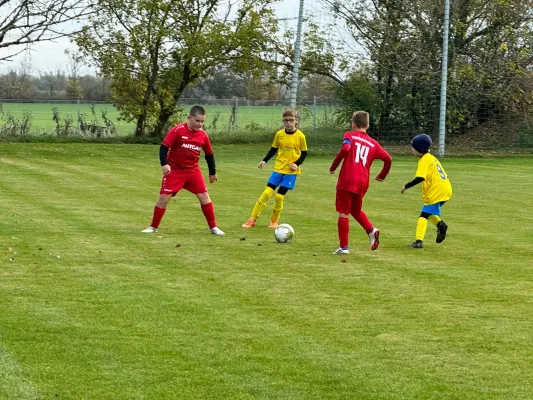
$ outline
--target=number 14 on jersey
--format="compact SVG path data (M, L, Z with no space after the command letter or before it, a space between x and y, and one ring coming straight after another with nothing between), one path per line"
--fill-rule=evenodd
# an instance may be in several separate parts
M355 143L356 146L355 157L355 163L360 163L360 162L365 166L366 166L368 154L369 154L369 147L358 142Z

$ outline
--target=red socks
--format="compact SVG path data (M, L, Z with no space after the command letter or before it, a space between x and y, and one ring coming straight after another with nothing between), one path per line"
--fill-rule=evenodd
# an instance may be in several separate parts
M214 211L214 207L212 202L200 206L205 217L210 229L216 227L216 220Z
M160 208L156 206L155 205L154 210L153 217L151 225L152 227L157 229L159 226L164 214L166 210L165 208Z
M366 214L362 211L360 211L359 215L354 217L356 220L362 227L366 232L368 235L372 230L373 226L371 222L369 220Z
M350 225L349 224L349 218L345 218L339 217L338 220L338 232L340 247L341 248L348 246L349 236Z
M210 229L216 226L216 220L214 211L214 207L212 202L204 205L201 205L202 211L205 217ZM152 227L157 229L159 226L164 214L166 209L155 206L154 209L153 218L151 224Z

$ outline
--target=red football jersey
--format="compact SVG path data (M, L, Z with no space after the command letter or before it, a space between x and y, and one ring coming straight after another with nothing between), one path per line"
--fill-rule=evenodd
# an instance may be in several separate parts
M370 137L367 133L359 131L351 131L345 133L343 146L329 170L334 171L342 160L344 160L339 174L337 185L337 189L351 192L364 196L368 189L369 185L369 174L370 168L374 160L378 159L384 162L383 168L377 178L385 179L390 170L392 160L391 156L387 153L377 141Z
M189 170L199 168L198 162L200 155L200 151L203 150L206 156L214 153L207 133L203 130L199 130L193 131L189 129L186 123L182 123L175 126L171 129L163 140L163 144L169 148L167 156L167 161L172 169Z

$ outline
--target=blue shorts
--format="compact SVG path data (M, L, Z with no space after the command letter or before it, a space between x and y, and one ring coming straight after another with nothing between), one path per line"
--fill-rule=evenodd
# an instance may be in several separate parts
M291 190L293 190L295 186L297 175L298 174L284 174L276 172L273 172L268 181L269 184L276 186L285 187Z
M425 213L432 215L440 216L441 214L441 208L446 202L447 201L444 201L429 205L424 205L422 208L422 212Z

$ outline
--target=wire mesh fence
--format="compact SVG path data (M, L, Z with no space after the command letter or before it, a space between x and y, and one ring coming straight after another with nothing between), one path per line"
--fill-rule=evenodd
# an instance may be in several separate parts
M11 99L0 99L0 136L9 136L25 134L40 135L129 136L135 132L135 121L123 120L114 105L102 102L25 100ZM457 124L447 126L446 141L447 148L468 152L495 150L506 152L533 152L533 115L527 112L507 114L501 110L480 107L475 115L464 115ZM207 111L205 129L214 137L237 135L253 136L276 131L282 127L282 111L287 105L286 101L235 99L190 99L180 99L178 120L184 121L190 106L197 104L203 105ZM310 134L319 142L333 140L350 128L350 113L338 99L315 99L300 101L297 107L301 129ZM438 137L438 112L432 118L420 122L408 115L393 115L386 124L379 120L380 114L376 111L369 133L379 140L392 145L404 146L412 136L422 132L428 133L436 141Z
M83 123L88 121L93 125L105 127L105 119L111 121L115 127L117 135L129 135L133 133L135 128L135 121L127 121L122 118L116 108L111 104L103 102L69 101L55 101L7 99L0 99L0 130L6 130L8 125L21 124L25 118L29 121L23 126L29 126L29 131L24 133L39 134L54 134L57 130L58 123L70 121L70 125L79 133L80 127ZM179 106L178 119L185 120L188 110L192 105L199 104L205 106L207 111L206 128L210 133L245 132L279 129L282 125L282 112L286 105L284 101L250 100L242 99L181 99ZM338 108L340 104L333 101L315 100L301 102L298 107L301 127L308 129L316 129L328 121Z

